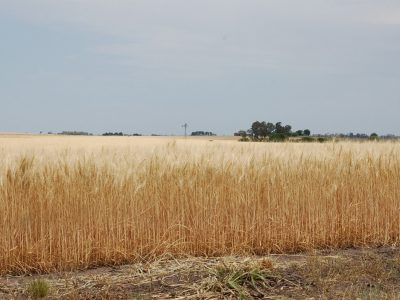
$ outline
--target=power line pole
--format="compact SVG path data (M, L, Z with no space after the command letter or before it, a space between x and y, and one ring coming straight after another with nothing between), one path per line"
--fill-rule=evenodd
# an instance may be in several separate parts
M187 129L189 125L186 123L183 125L182 126L184 129L184 135L186 139L187 136Z

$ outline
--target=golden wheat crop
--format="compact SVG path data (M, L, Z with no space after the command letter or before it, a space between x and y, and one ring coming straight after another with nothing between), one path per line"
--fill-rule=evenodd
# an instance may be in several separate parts
M70 269L109 264L127 263L138 259L155 257L168 253L174 255L200 255L261 254L272 252L287 252L328 247L333 248L368 245L394 245L400 241L400 143L329 143L323 144L275 143L240 143L235 141L177 140L162 138L132 138L3 136L0 140L0 272L28 273Z

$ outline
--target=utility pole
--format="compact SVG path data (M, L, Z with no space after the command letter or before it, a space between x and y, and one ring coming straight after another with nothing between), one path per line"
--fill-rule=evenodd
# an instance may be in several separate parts
M186 139L187 136L187 129L189 125L186 123L183 125L182 126L184 129L184 135Z

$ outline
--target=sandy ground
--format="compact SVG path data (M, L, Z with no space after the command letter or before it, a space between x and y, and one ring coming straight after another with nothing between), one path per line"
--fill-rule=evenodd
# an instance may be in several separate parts
M39 278L44 279L51 288L46 299L240 299L400 299L400 248L376 248L374 249L351 249L339 251L322 251L305 254L277 255L246 257L237 256L216 258L184 258L176 259L168 256L156 261L139 263L131 265L102 267L95 269L44 275L18 276L8 275L0 278L0 299L30 299L34 297L28 292L28 285Z

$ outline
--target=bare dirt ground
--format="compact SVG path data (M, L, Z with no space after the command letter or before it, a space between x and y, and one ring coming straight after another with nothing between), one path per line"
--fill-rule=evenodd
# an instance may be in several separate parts
M27 288L29 283L39 278L45 280L50 288L46 299L400 299L400 248L375 248L373 249L351 249L339 251L322 251L306 254L239 257L205 258L186 258L176 259L168 257L152 262L144 262L130 265L105 267L68 273L27 276L0 276L0 299L33 299Z

